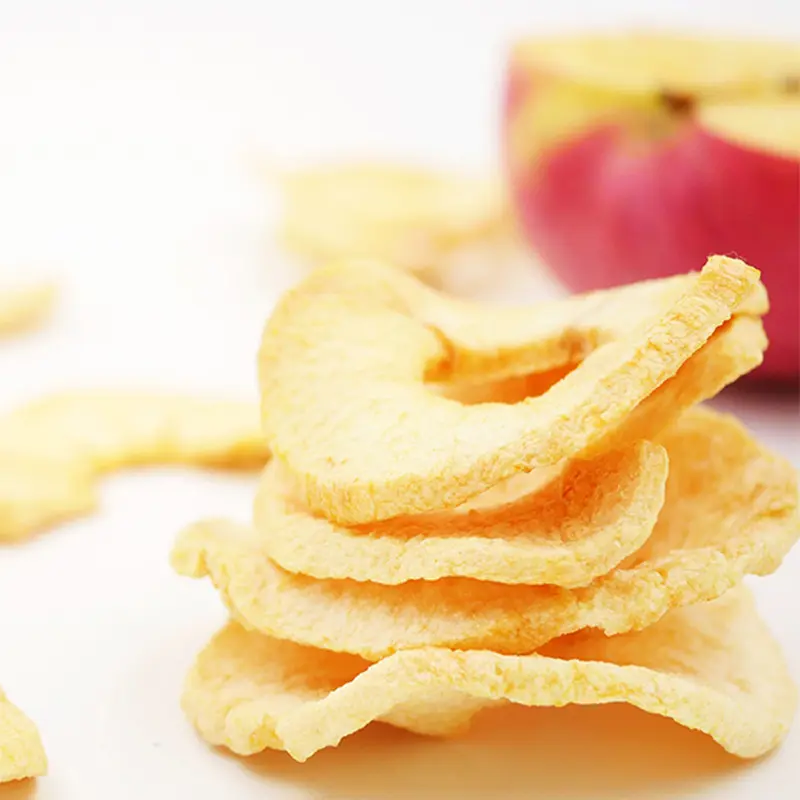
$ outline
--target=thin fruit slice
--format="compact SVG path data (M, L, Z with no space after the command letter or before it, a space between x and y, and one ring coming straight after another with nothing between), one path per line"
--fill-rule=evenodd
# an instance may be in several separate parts
M491 530L491 522L474 515L468 519L451 511L415 517L401 517L374 524L347 527L306 512L292 496L275 462L263 474L254 510L254 523L265 553L286 570L321 578L349 578L385 583L450 576L471 577L507 583L538 583L546 571L548 583L573 587L608 571L622 543L618 540L613 553L599 541L598 516L592 515L593 535L579 538L565 534L557 542L549 538L544 552L534 536L520 535L503 536ZM715 394L761 362L766 343L760 319L744 316L729 320L673 377L644 401L612 437L617 442L633 442L654 435L685 409ZM544 391L555 382L548 373L509 379L493 385L442 386L451 396L484 402L515 402ZM544 486L541 473L556 479L551 470L538 470L511 480L518 487ZM576 482L587 471L604 470L609 457L600 444L597 449L604 454L597 460L571 469ZM490 506L494 497L504 496L497 485L480 496L483 507ZM486 528L486 535L459 536L459 527ZM609 472L597 482L598 488L616 480L616 473ZM564 511L564 521L575 516L563 506L549 505L548 509ZM661 495L653 493L647 505L652 508ZM529 509L538 514L536 500ZM593 513L590 505L584 513Z
M531 706L625 702L711 735L723 748L742 758L754 758L774 748L786 734L796 709L797 694L778 645L759 617L747 589L742 586L716 601L677 610L646 630L609 638L591 631L554 642L541 654L506 656L487 651L455 651L432 648L399 652L373 665L355 658L268 638L230 622L202 651L185 684L182 705L188 717L207 741L246 756L267 748L285 750L300 762L378 719L420 733L443 735L459 731L480 708L506 701Z
M513 487L499 486L480 496L480 506L468 504L455 510L413 517L402 517L349 529L311 514L290 495L275 464L264 471L254 510L254 523L263 552L286 570L320 578L344 578L390 584L457 576L513 584L552 584L570 587L585 585L609 570L642 545L652 531L662 505L668 470L667 452L658 445L641 442L622 450L608 452L590 461L576 461L554 471L545 470L521 475Z
M677 371L733 313L758 284L758 272L737 260L712 256L701 273L590 294L541 307L515 311L477 306L442 296L400 272L367 262L319 270L282 299L266 328L260 354L263 426L270 449L285 467L301 500L312 509L342 524L369 522L399 515L452 508L514 474L557 463L593 445L623 423L633 409ZM424 385L426 380L455 381L545 371L583 359L579 365L543 395L512 405L486 404L466 406L433 393Z
M90 511L97 504L96 484L101 474L127 466L168 463L250 468L262 465L268 456L259 427L257 407L247 403L138 392L108 391L64 393L38 400L0 419L0 541L21 539L49 524Z
M763 314L767 311L766 297L758 296L744 302L734 317L719 328L699 351L683 364L676 374L643 401L617 429L612 430L591 449L600 453L612 447L656 436L687 409L715 396L724 388L761 364L768 344L761 319L749 313ZM576 363L550 370L508 377L493 381L432 384L431 388L452 399L468 404L493 402L516 403L528 398L542 395L573 369ZM752 312L743 310L746 304L752 308Z
M499 244L508 238L511 229L509 207L501 181L464 176L419 168L377 163L346 163L284 173L280 176L284 205L279 237L286 249L316 264L343 258L379 258L411 271L425 273L441 266L443 260L459 248L495 241Z
M671 460L666 499L654 531L641 548L618 567L584 588L507 585L461 578L409 582L393 586L347 580L319 580L283 571L267 558L260 536L248 527L211 522L194 526L179 536L171 558L176 571L192 577L209 576L233 614L247 626L279 638L377 660L397 650L431 646L490 649L509 654L529 652L556 637L592 626L612 635L652 625L672 608L715 598L740 582L746 574L771 574L800 535L800 519L797 512L797 477L793 467L755 442L733 418L698 409L687 413L661 438Z
M5 334L34 326L47 316L51 310L55 299L55 287L49 284L44 284L0 292L0 333Z
M44 775L47 770L47 761L40 737L35 725L22 711L10 702L0 689L0 783Z
M734 317L719 328L709 340L694 356L684 363L675 375L644 400L616 430L610 431L593 446L587 449L586 454L640 439L656 437L687 410L717 395L721 390L761 364L768 344L763 324L759 318L744 315Z

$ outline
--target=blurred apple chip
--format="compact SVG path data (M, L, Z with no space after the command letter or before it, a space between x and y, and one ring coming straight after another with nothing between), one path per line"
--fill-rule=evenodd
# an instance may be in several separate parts
M708 734L732 754L751 759L771 750L786 733L796 706L796 693L779 647L759 617L747 589L740 587L715 601L676 610L646 630L608 638L597 632L586 632L552 642L540 653L512 657L488 651L455 651L439 647L398 652L373 665L359 659L261 636L233 622L216 635L200 655L187 680L182 701L186 713L207 741L247 755L269 748L284 750L300 762L378 719L420 733L443 735L459 731L480 708L506 701L534 707L625 702Z
M248 627L279 638L377 660L397 650L429 646L490 649L504 653L528 652L557 637L589 626L613 634L652 625L672 608L717 598L748 574L764 575L774 571L799 535L796 474L790 465L755 442L733 418L698 409L687 412L660 440L669 455L670 468L664 505L651 537L619 566L582 588L568 589L550 585L510 585L464 578L447 578L390 585L351 580L321 580L284 571L269 559L262 532L224 522L197 523L179 536L171 557L179 573L194 577L209 576L233 614ZM336 540L322 551L332 562L354 557L337 549Z
M453 508L515 474L553 465L598 444L623 425L638 405L673 376L745 302L751 306L760 274L740 261L714 255L700 273L628 286L523 309L485 307L444 296L404 273L372 262L348 262L317 270L282 298L265 330L260 353L262 420L267 440L299 499L313 511L344 524L372 522L397 516ZM578 365L541 395L512 404L485 403L467 405L433 392L426 383L495 380L514 375L541 372L574 363Z
M0 291L0 334L11 333L35 326L47 316L51 310L55 300L56 292L55 287L50 284L37 285Z
M315 264L343 258L379 258L416 273L427 275L439 269L443 261L463 247L491 244L501 246L510 238L511 216L502 181L420 168L398 166L386 163L345 163L283 173L279 178L283 193L283 209L279 238L286 249Z
M61 393L33 402L0 419L0 541L21 539L52 523L90 511L97 504L96 486L99 475L127 466L169 463L241 468L259 467L268 457L259 426L257 406L245 403L199 399L187 396L118 391Z
M38 731L32 721L18 708L10 702L0 689L0 783L44 775L47 770L47 760Z

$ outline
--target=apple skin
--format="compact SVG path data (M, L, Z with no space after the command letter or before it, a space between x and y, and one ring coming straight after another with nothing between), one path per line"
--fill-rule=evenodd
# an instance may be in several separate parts
M607 122L548 148L529 164L515 164L510 152L507 157L512 196L521 225L531 245L567 288L580 292L698 269L710 254L735 255L761 269L772 307L764 322L770 343L764 363L753 375L759 379L792 380L800 373L800 162L731 143L706 131L687 115L675 133L659 140L632 143L622 124ZM505 115L507 134L510 121L535 85L511 71L507 87Z

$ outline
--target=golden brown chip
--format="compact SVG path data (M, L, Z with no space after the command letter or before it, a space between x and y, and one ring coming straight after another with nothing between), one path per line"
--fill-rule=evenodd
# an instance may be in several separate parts
M55 297L55 287L49 284L44 284L0 292L0 333L9 333L36 325L51 311Z
M32 721L18 708L12 704L0 689L0 783L26 778L44 775L47 770L47 761L38 731Z
M254 520L261 551L285 569L320 578L344 578L390 584L457 576L507 583L583 586L605 573L642 545L653 529L663 502L668 470L667 452L658 445L642 442L623 450L608 452L591 461L576 461L539 479L537 471L519 476L515 500L508 496L508 487L498 486L481 496L481 505L413 517L402 517L355 528L343 527L310 513L290 496L275 465L265 470L255 505Z
M202 400L190 397L131 392L86 392L55 395L20 408L0 421L0 540L20 539L49 524L91 510L96 504L96 484L100 474L126 466L160 463L174 463L232 467L253 467L262 465L268 456L259 427L257 407L246 403Z
M230 623L205 648L188 676L181 705L206 741L246 755L268 748L285 750L301 761L378 719L420 733L443 735L456 732L481 708L503 701L532 706L626 702L712 736L720 745L739 757L754 758L774 748L787 732L796 708L796 693L779 647L759 617L747 589L740 587L716 601L676 610L648 629L609 638L592 631L553 642L544 653L510 657L487 651L454 651L438 648L403 651L370 666L360 659L272 639Z
M502 244L510 235L511 215L502 181L494 179L482 179L417 168L375 163L353 163L289 172L281 177L285 205L278 237L287 249L314 263L327 262L344 258L378 258L417 273L439 268L444 259L463 246L490 243Z
M637 405L674 374L708 340L758 284L758 272L737 260L713 256L700 273L594 293L528 309L490 309L439 295L403 273L371 263L345 264L319 270L283 298L266 328L260 354L263 426L272 452L284 464L300 498L311 508L338 522L350 524L454 507L514 474L557 463L593 445L619 427ZM490 380L553 369L582 359L581 363L543 395L514 405L486 404L467 406L430 392L424 381Z
M180 573L196 577L209 576L236 617L249 627L280 638L377 660L397 650L435 645L464 648L486 648L505 653L527 653L553 638L590 626L611 634L650 626L672 608L718 597L747 575L772 573L800 534L795 470L787 463L758 444L733 418L700 409L688 412L660 439L671 459L666 500L652 536L627 562L583 588L569 589L547 586L512 586L461 578L409 582L394 586L348 580L319 580L283 571L267 558L260 535L248 528L222 523L199 524L180 536L173 552L173 564Z

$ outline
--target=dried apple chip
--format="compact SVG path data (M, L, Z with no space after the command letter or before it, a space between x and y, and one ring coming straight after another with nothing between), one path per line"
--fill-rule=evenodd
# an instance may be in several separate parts
M284 205L279 237L285 248L316 264L342 258L365 257L385 259L401 268L422 273L439 268L443 260L461 247L495 242L499 245L509 238L512 217L502 181L451 174L445 172L375 163L352 163L288 172L281 176Z
M761 364L768 343L761 319L743 312L741 305L732 319L720 326L704 346L682 365L676 374L640 403L618 429L611 430L592 450L601 451L609 447L656 435L685 410L717 395L721 390ZM506 377L496 381L464 382L434 384L430 386L446 397L468 404L491 402L514 403L543 394L573 369L576 363L546 371Z
M663 502L668 470L666 451L658 445L641 442L620 451L610 451L590 461L575 460L561 469L521 474L511 496L507 486L495 487L480 497L480 507L470 503L451 511L394 519L350 529L311 514L291 497L275 464L264 471L253 515L262 551L284 569L319 578L345 578L393 585L411 580L459 576L506 583L582 586L608 571L641 546L652 531Z
M669 379L637 406L618 428L612 429L593 446L582 453L583 457L631 442L656 436L685 410L717 395L721 390L761 364L768 342L761 319L743 311L744 306L752 307L752 313L764 313L768 308L759 295L743 302L732 319L720 326L702 348L682 365L676 374ZM491 402L514 403L543 394L577 365L571 364L546 371L507 377L494 381L443 383L430 386L444 396L468 404Z
M187 679L181 705L205 740L245 756L268 748L284 750L301 762L323 748L337 745L344 737L378 720L422 733L441 734L456 732L481 708L504 701L531 706L625 702L711 736L725 749L742 758L754 758L774 748L786 734L796 709L797 694L778 645L759 617L747 589L741 586L715 601L676 610L646 630L608 638L593 631L554 641L540 654L509 656L487 651L457 651L429 648L399 652L371 665L357 658L269 638L230 622L203 650Z
M487 551L469 549L484 541L479 537L454 540L453 536L431 538L431 528L424 525L426 519L441 526L448 512L413 518L405 517L347 528L329 521L323 517L295 511L296 503L283 481L277 464L273 463L263 477L255 505L254 521L267 555L285 569L315 577L350 578L389 584L417 578L430 579L450 574L500 582L538 583L530 558L540 559L542 550L522 548L526 540L514 536L512 548L494 533ZM767 344L761 320L755 317L738 316L721 326L704 346L679 369L678 373L647 398L610 437L616 444L652 436L680 415L681 411L718 393L721 389L760 364ZM441 390L451 396L476 402L515 402L543 392L566 374L560 368L552 372L526 375L492 384L442 385ZM595 537L572 539L564 556L565 567L577 558L582 569L589 571L584 546L595 547ZM552 547L549 560L540 560L540 569L548 569L548 583L567 586L581 584L583 577L570 578L554 568ZM458 546L457 563L443 559L441 547L452 541ZM612 555L597 541L597 574L607 571L599 562ZM546 469L515 478L517 484L524 486ZM493 499L500 487L496 486L477 497ZM600 442L596 448L599 452L608 442ZM492 569L495 563L502 565L502 570ZM603 481L614 482L609 473ZM476 565L470 560L472 556L480 562Z
M704 346L680 367L677 373L643 401L617 429L610 431L592 447L587 449L585 454L639 439L655 437L687 409L715 396L724 388L761 364L768 343L762 321L756 317L744 315L734 317L719 328Z
M397 650L431 646L490 649L503 653L526 653L559 636L592 626L610 635L652 625L672 608L716 598L750 574L764 575L774 571L800 534L796 474L792 466L757 443L734 418L699 409L686 412L660 439L671 459L665 502L653 532L642 548L617 568L583 588L506 585L463 578L408 582L394 586L348 580L320 580L283 571L268 558L260 535L249 528L223 523L200 523L179 536L171 558L177 572L195 577L209 576L233 614L247 626L279 638L377 660Z
M436 293L406 274L372 263L343 264L317 271L282 299L265 330L260 355L263 427L273 454L282 462L304 504L335 521L350 524L454 507L516 473L552 465L591 446L623 423L633 409L677 371L758 287L758 272L737 260L713 256L700 273L600 292L528 309L485 308ZM544 371L581 360L577 367L542 395L513 405L492 403L467 406L430 392L424 381L455 381Z
M0 291L0 333L8 333L23 329L37 324L51 311L55 297L55 288L49 284L43 284L10 290Z
M262 465L268 456L259 427L257 406L246 403L137 392L108 391L57 394L24 406L0 420L0 540L17 540L57 521L90 511L96 504L96 485L100 474L126 466L160 463L174 463L234 467L253 467Z
M10 702L0 689L0 783L44 775L47 770L47 761L38 731L32 721L18 708Z

